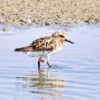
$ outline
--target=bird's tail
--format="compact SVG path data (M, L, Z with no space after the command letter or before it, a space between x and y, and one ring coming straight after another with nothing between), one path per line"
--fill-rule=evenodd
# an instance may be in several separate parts
M31 46L27 46L27 47L16 48L15 51L20 52L25 52L32 51L32 47Z

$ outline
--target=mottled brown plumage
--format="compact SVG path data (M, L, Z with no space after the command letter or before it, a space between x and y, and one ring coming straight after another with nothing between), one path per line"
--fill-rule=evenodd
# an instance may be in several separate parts
M43 37L36 40L32 42L31 47L32 45L33 51L52 51L55 47L55 42L53 38L49 36L45 37Z
M33 41L29 46L18 48L15 49L15 51L21 51L25 52L32 51L52 51L56 46L54 39L55 38L51 38L50 36L46 37L43 37Z

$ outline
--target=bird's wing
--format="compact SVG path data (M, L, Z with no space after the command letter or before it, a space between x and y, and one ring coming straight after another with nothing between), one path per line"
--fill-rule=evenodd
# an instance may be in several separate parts
M33 51L50 51L54 49L55 47L55 43L52 37L46 36L48 37L43 37L33 41L31 44Z

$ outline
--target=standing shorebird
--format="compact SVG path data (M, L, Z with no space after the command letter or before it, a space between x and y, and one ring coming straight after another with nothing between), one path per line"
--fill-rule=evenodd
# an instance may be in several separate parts
M38 64L38 68L40 68L40 63L43 63L44 61L43 57L44 58L46 58L47 64L50 68L51 66L49 62L49 56L56 53L61 50L63 46L65 41L70 43L73 44L75 43L67 39L64 33L62 32L55 32L50 36L42 37L33 41L29 46L18 48L15 49L15 51L18 51L23 52L29 55L30 56L35 57L39 57Z

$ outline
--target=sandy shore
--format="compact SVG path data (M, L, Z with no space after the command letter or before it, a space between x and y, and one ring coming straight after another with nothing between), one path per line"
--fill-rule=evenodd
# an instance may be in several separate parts
M74 23L84 23L82 22L93 23L100 22L100 0L0 0L0 23L5 24L19 25L23 25L27 24L30 25L34 24L47 25L55 24L60 25L64 25Z

